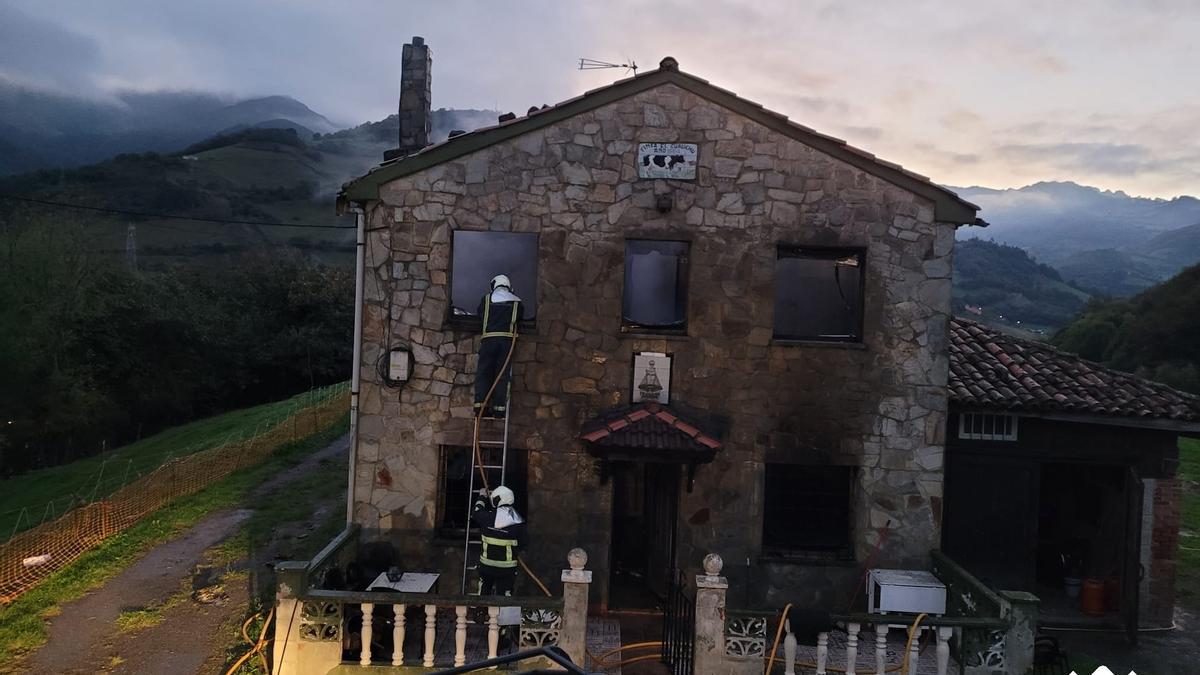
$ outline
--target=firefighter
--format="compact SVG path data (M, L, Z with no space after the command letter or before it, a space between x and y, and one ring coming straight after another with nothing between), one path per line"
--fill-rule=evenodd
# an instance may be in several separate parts
M477 415L504 417L507 413L508 383L512 364L502 370L516 335L518 321L524 319L524 307L520 298L512 292L510 279L502 274L494 277L491 282L491 291L481 299L477 313L481 317L482 331L475 385L474 405ZM483 403L494 382L495 386L489 401L488 410L482 410Z
M518 553L525 543L525 521L514 507L515 495L509 487L499 486L493 490L481 489L472 514L472 523L481 533L481 549L479 563L482 595L512 595L518 564Z

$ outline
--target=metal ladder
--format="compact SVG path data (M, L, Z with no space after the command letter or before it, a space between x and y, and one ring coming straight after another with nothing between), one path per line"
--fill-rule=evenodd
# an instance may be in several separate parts
M471 545L480 546L478 535L472 541L472 525L471 518L476 497L476 479L481 468L484 472L500 469L500 482L489 487L493 488L506 483L509 430L509 418L508 414L511 409L511 398L507 398L509 405L502 418L476 417L475 424L479 426L475 436L478 440L479 449L478 456L473 446L470 453L471 458L469 488L467 499L467 508L466 531L464 536L463 565L461 591L465 596L467 587L467 575L471 557ZM485 462L494 461L494 457L489 457L488 451L498 449L500 454L500 464L477 464L477 459L481 459ZM495 424L502 420L502 424Z

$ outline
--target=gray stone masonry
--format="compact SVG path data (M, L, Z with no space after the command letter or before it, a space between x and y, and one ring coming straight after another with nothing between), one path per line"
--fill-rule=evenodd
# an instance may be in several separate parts
M417 151L429 144L431 131L431 90L432 58L430 49L422 37L414 37L411 43L402 46L402 56L401 93L398 106L399 128L399 153L403 155Z
M852 507L852 537L859 562L871 554L886 523L893 528L875 563L881 566L922 565L940 538L953 225L934 221L933 203L667 83L649 90L382 185L381 201L369 204L360 433L354 517L367 537L388 536L400 545L407 564L438 564L452 574L462 543L438 539L439 444L469 445L477 336L447 325L452 229L539 233L538 288L514 289L539 303L536 326L521 337L515 354L511 446L528 451L530 562L543 578L557 570L557 552L580 545L593 553L598 602L607 596L612 492L578 438L580 426L606 408L628 402L633 352L647 350L673 353L672 400L722 431L724 446L713 463L699 468L693 493L681 492L678 560L694 561L707 551L720 550L733 567L748 561L764 594L818 587L818 600L832 607L853 585L853 568L781 564L760 559L765 463L774 462L851 465L858 468ZM776 254L779 244L865 249L864 341L861 345L782 344L772 340ZM629 336L620 332L625 239L636 238L688 239L690 247L689 335L683 339ZM634 161L638 142L699 143L698 175L694 182L638 179ZM414 377L400 393L381 386L375 365L388 337L412 345ZM656 195L672 194L673 210L658 212Z

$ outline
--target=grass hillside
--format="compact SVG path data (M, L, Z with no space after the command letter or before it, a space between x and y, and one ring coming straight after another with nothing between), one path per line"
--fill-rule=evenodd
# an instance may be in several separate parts
M1200 439L1181 439L1179 476L1183 484L1182 520L1179 547L1178 599L1181 604L1195 610L1200 609Z
M1171 279L1131 298L1091 302L1084 311L1053 338L1058 346L1087 358L1123 370L1133 372L1200 395L1200 264L1186 269Z
M74 504L105 496L132 480L155 469L169 459L249 437L285 419L295 411L313 403L313 395L307 393L284 400L234 411L171 428L137 442L91 457L0 481L0 542L13 533L39 524L43 518L61 514Z
M1000 327L1033 335L1045 334L1066 323L1083 308L1090 297L1088 293L1064 281L1056 270L1035 260L1023 249L980 239L970 239L957 242L955 255L954 292L955 313Z

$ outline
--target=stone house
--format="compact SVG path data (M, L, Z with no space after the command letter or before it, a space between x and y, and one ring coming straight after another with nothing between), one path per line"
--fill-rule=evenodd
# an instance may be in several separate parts
M1000 355L1004 338L951 317L951 272L956 228L978 224L977 207L924 178L682 71L669 56L658 68L482 129L429 145L430 51L418 38L404 48L401 144L381 165L343 187L338 208L358 213L362 226L362 314L349 509L365 540L390 541L406 568L437 570L459 585L471 481L472 395L479 319L474 310L493 274L507 273L529 310L514 353L506 469L489 469L490 481L514 487L533 542L524 557L541 577L559 568L561 552L580 545L590 554L593 605L615 608L652 606L673 567L695 570L705 553L719 551L739 606L848 607L863 566L927 568L930 550L941 547L945 520L963 556L971 557L970 532L993 528L996 513L972 507L971 489L995 495L1003 511L1011 505L972 458L999 465L1010 447L996 441L996 420L1020 417L1024 451L1066 452L1054 438L1082 423L1095 436L1144 416L1132 408L1070 418L999 376L984 401L974 377L1011 368ZM1135 432L1117 442L1122 465L1157 465L1151 477L1171 480L1170 445L1200 419L1196 400L1174 392L1174 414L1159 416L1152 451ZM957 503L948 492L947 455L962 458ZM1038 519L1036 501L1014 509L1022 523ZM990 436L972 435L974 420L987 417ZM1076 392L1080 385L1064 375L1058 385ZM997 582L1037 586L1029 576Z
M423 138L344 188L340 201L366 218L360 414L353 482L353 518L367 536L390 539L406 561L459 564L472 432L471 391L478 319L470 315L493 273L507 273L532 311L514 355L509 468L535 543L526 556L535 569L554 570L560 551L578 545L590 551L599 605L636 604L640 588L620 589L618 582L655 587L666 566L695 566L706 551L722 551L729 576L744 575L757 602L773 602L802 588L813 603L844 603L865 558L896 566L922 565L941 535L951 261L956 227L976 223L976 207L929 181L684 72L668 57L658 69L432 146ZM694 153L694 176L646 178L644 144L687 144ZM654 354L668 396L649 406L633 399L635 358ZM407 45L403 107L411 91L428 92L429 47ZM388 384L379 368L394 350L411 352L414 364L407 382ZM601 437L594 431L626 424L623 434ZM887 523L904 536L879 538Z

